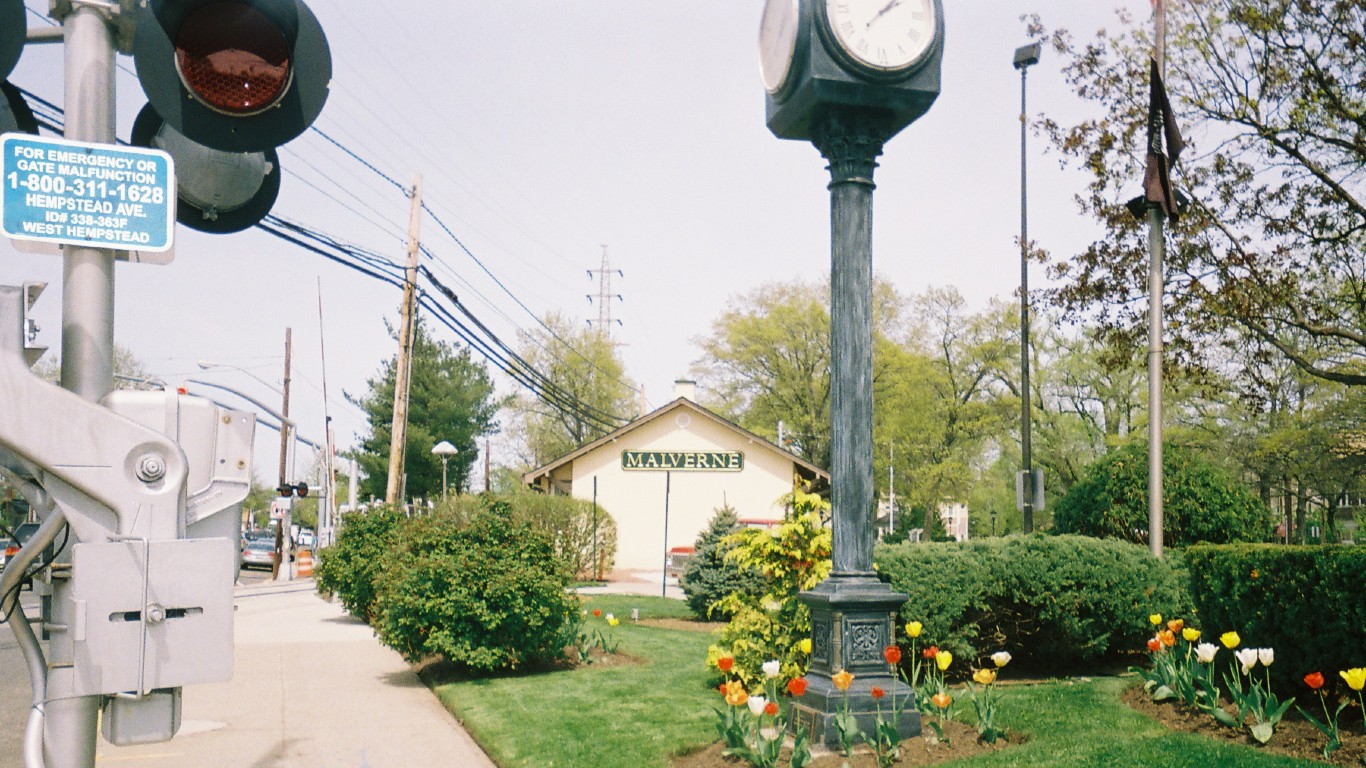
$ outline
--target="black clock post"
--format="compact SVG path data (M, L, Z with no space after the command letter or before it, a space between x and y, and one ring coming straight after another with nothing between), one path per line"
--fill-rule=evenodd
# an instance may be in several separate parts
M833 569L829 578L800 597L812 613L812 649L807 691L797 702L795 724L809 731L813 743L834 746L839 742L834 718L847 707L862 731L872 735L879 710L888 722L894 709L902 738L920 734L921 724L913 692L883 655L896 641L896 612L906 598L879 580L873 570L874 518L872 415L872 222L874 174L884 143L928 110L939 93L943 30L940 0L767 0L760 37L769 129L778 137L812 142L829 164L831 201L832 497ZM846 691L835 686L835 676L845 670L855 677ZM875 686L886 693L880 700L872 696Z

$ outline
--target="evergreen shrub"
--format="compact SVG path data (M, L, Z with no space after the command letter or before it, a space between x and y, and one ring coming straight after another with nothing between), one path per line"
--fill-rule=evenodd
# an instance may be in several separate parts
M1366 602L1359 597L1366 580L1366 551L1356 547L1235 544L1194 546L1184 553L1198 624L1210 639L1228 631L1237 631L1244 647L1270 647L1276 651L1275 662L1270 668L1275 684L1288 692L1304 691L1299 682L1307 673L1319 671L1334 684L1341 683L1336 671L1366 665Z
M900 609L901 627L910 621L921 621L924 628L919 645L946 648L973 665L995 651L1006 650L1018 659L1048 665L1094 661L1121 651L1142 648L1151 631L1148 614L1183 615L1188 603L1172 565L1153 557L1144 546L1079 536L1031 536L963 542L880 545L875 551L875 566L881 579L910 598Z
M1267 505L1247 488L1193 450L1171 444L1163 450L1163 526L1165 547L1182 547L1198 543L1267 542L1273 539L1275 519ZM1146 443L1134 443L1109 452L1087 468L1083 476L1057 504L1054 519L1055 531L1145 543L1148 537L1148 460Z
M560 659L577 627L578 600L566 593L569 571L556 554L550 537L524 522L511 519L506 507L494 509L476 512L468 521L456 514L442 513L411 519L403 527L399 541L379 579L379 608L372 623L380 640L412 662L434 654L478 672L541 665Z
M353 511L342 515L337 540L332 546L317 551L318 562L315 571L315 581L318 591L327 596L337 596L348 613L367 622L373 619L377 590L377 580L385 565L388 555L396 545L399 525L405 520L404 515L390 506L378 506L365 511Z
M747 598L757 597L763 593L766 581L761 573L726 558L729 548L723 543L727 536L739 530L738 515L733 508L727 506L716 510L707 528L696 540L693 557L689 560L683 572L680 586L693 613L700 620L730 621L734 613L716 604L727 596L738 593Z

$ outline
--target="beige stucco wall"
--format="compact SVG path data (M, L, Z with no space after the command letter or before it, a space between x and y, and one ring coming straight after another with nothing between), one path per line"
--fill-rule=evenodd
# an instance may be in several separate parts
M744 518L781 519L782 511L776 501L791 490L793 463L777 451L687 408L678 408L636 428L576 459L572 464L572 496L591 500L596 476L598 501L615 519L618 531L617 568L661 571L666 550L664 522L666 473L661 471L622 470L622 452L628 450L667 451L742 451L745 465L742 471L671 471L669 486L669 513L667 547L692 546L717 509L728 503Z

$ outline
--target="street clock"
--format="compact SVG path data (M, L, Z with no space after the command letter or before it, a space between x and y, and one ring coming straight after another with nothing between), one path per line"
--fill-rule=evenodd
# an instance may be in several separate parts
M811 140L814 126L831 113L852 110L877 114L889 137L929 110L939 91L944 32L941 0L767 0L760 23L760 70L766 93L767 124L774 134L785 139Z

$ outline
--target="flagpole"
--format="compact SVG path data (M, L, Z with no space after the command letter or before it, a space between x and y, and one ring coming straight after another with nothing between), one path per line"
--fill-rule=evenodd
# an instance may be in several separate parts
M1162 372L1162 336L1163 326L1162 303L1164 284L1165 235L1164 231L1165 213L1160 205L1148 205L1149 249L1150 260L1149 273L1149 406L1149 531L1150 551L1157 558L1163 557L1163 517ZM1165 77L1165 0L1152 0L1155 25L1154 57L1159 75Z

